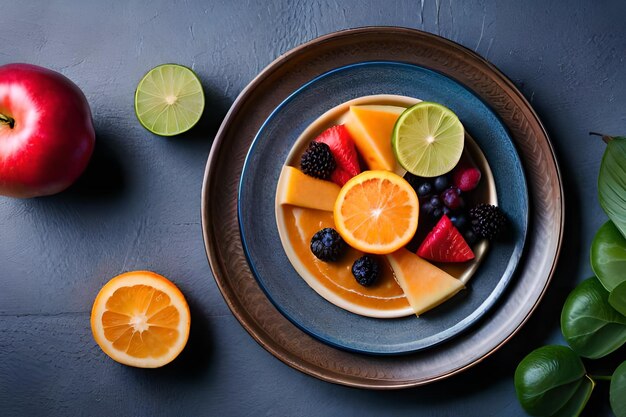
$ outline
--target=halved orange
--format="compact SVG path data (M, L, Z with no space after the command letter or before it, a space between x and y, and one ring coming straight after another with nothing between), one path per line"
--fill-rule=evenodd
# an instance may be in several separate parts
M190 313L188 305L182 293L171 281L161 275L147 271L133 271L116 276L101 289L94 302L91 315L91 326L94 339L106 354L116 361L126 365L145 368L153 368L162 366L172 361L183 349L188 339L190 327Z
M409 183L401 177L389 171L377 170L371 170L362 173L354 177L343 186L337 198L334 208L334 219L337 230L344 240L351 246L366 253L381 254L388 254L404 246L411 240L415 233L418 225L419 205L418 197Z

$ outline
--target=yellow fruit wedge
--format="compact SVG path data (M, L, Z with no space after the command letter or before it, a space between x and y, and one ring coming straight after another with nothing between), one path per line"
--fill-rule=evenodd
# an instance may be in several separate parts
M300 207L308 208L326 211L333 211L336 199L340 191L340 187L334 183L309 176L295 168L290 166L284 166L279 178L276 195L277 203L281 205L288 204Z
M384 105L363 105L361 106L351 106L347 120L345 125L353 139L358 150L371 170L378 170L397 171L398 167L395 156L392 149L391 142L392 134L395 123L399 117L406 109L403 107Z
M437 306L453 296L462 289L465 288L462 282L413 253L403 248L386 256L394 273L399 285L403 290L416 315L419 315Z

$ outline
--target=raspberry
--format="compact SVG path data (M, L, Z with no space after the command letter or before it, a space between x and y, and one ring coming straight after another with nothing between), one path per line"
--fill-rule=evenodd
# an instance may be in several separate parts
M472 190L476 188L481 178L481 171L474 167L466 167L464 168L460 168L455 171L453 175L453 179L454 185L462 191L467 192Z

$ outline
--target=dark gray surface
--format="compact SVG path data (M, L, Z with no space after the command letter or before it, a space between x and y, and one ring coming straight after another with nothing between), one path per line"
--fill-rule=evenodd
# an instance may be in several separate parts
M246 2L242 1L24 2L0 0L0 63L31 62L63 72L83 89L93 110L97 134L96 151L89 170L74 188L54 197L21 201L0 197L0 414L4 416L35 415L125 415L408 416L505 416L524 415L515 398L512 377L517 362L532 349L544 343L562 342L558 326L559 310L570 288L590 274L587 251L595 231L606 219L597 202L595 186L603 145L586 135L589 130L626 134L624 55L626 51L626 2L581 2L507 1L414 0L393 2L385 0ZM449 38L479 52L506 73L528 97L551 133L564 176L567 208L565 241L557 274L543 302L528 324L505 347L474 368L451 379L425 387L397 392L373 392L346 388L318 381L282 364L254 342L231 315L215 285L204 252L200 227L200 191L205 162L217 127L236 95L262 68L281 53L305 41L339 29L366 25L396 25L420 28ZM89 324L90 306L101 285L117 273L144 267L171 277L186 295L192 310L192 331L189 344L179 359L161 370L143 370L125 367L107 358L92 340ZM146 70L165 61L193 66L202 80L209 100L201 125L182 137L167 139L153 136L139 125L133 111L133 89ZM587 415L610 415L605 405L608 391L600 383ZM624 356L624 349L600 364L609 368Z

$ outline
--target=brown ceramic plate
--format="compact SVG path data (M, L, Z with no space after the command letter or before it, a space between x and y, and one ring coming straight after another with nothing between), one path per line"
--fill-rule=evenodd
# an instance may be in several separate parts
M266 349L288 365L321 379L350 386L381 389L400 388L424 384L453 375L484 359L509 339L526 321L540 300L551 278L561 244L563 223L563 199L560 175L549 139L536 114L522 95L506 77L481 57L459 45L439 37L412 29L385 27L371 27L348 30L324 36L296 48L275 60L243 90L229 111L215 139L207 165L202 195L202 216L205 245L215 279L230 309L247 331ZM247 151L258 130L273 110L288 96L306 82L332 69L350 64L373 60L385 60L410 63L434 70L463 84L488 104L508 128L526 172L530 196L530 226L524 256L507 291L488 316L465 333L433 349L399 357L366 356L337 349L325 344L301 331L277 311L258 285L247 264L242 245L237 217L237 195L239 179Z

